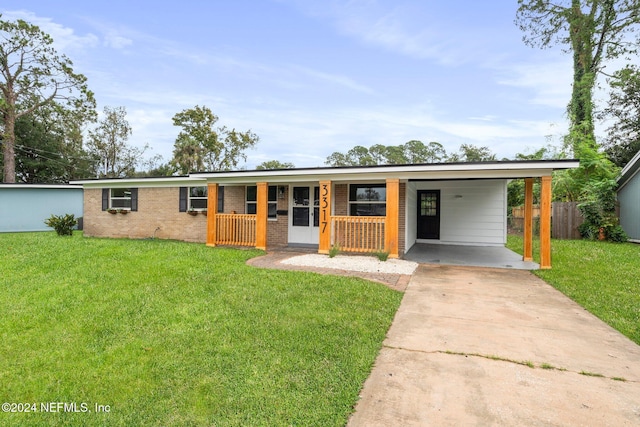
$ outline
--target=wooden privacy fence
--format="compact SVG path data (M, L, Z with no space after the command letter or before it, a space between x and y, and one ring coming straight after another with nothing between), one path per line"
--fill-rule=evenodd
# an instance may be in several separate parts
M331 216L331 224L333 231L333 244L337 244L342 251L349 252L380 252L385 250L385 227L386 217L364 216L360 217L356 216Z
M578 228L584 221L584 219L577 206L578 206L579 202L554 202L552 205L552 237L559 239L580 239L581 237Z
M551 234L553 238L560 239L581 239L578 227L584 220L577 206L580 202L552 202L552 230ZM524 207L512 207L512 215L509 221L510 229L521 233L524 228ZM534 233L537 234L539 230L539 224L540 208L537 206L533 206L533 223Z
M256 246L256 215L250 214L216 214L216 244L224 245L245 246Z

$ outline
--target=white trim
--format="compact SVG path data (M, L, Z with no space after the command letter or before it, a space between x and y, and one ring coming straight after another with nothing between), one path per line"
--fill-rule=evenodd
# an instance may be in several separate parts
M62 184L58 185L54 184L28 184L14 183L10 184L4 183L0 183L0 189L26 189L24 188L33 189L82 189L82 187L78 185L72 185Z
M640 164L637 168L634 173L629 176L625 178L625 174L629 172L633 168L634 168L636 163L640 162L640 150L627 164L622 170L618 178L617 177L617 182L620 183L620 181L624 179L624 182L620 185L616 191L618 192L624 188L629 182L631 182L634 177L640 173Z
M206 179L187 177L164 177L162 178L134 178L112 179L89 180L77 181L71 181L70 184L76 184L81 185L86 188L117 188L140 187L165 187L188 186L194 187L207 185L207 181Z

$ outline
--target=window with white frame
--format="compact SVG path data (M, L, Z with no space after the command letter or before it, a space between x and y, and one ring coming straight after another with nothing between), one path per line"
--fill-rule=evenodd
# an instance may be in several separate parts
M246 186L246 214L257 214L257 186ZM277 186L268 186L268 218L273 219L277 218Z
M207 186L200 186L196 187L189 187L188 194L188 210L197 210L202 211L207 209L208 191Z
M351 184L349 192L349 214L352 216L386 216L386 184Z
M109 209L131 209L132 205L132 190L129 188L111 188L110 191Z

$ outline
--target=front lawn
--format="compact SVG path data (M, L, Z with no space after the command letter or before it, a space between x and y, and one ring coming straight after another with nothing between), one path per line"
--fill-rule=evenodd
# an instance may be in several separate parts
M114 426L171 425L225 426L230 425L345 425L400 302L402 295L383 286L363 280L306 273L257 269L245 265L247 259L259 255L259 251L209 248L204 245L170 241L83 238L80 232L71 237L58 237L53 233L0 234L0 402L35 403L36 413L0 413L0 425L107 425ZM59 412L41 412L53 408Z
M629 243L623 244L582 240L554 240L552 242L552 269L534 271L535 274L577 302L589 311L640 345L640 245ZM522 254L523 241L521 236L509 235L507 247ZM534 240L534 254L538 254L538 242Z

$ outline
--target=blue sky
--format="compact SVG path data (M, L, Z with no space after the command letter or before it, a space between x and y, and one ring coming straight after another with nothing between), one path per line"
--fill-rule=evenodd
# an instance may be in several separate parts
M129 143L139 146L151 145L150 155L160 154L168 162L179 129L172 125L173 114L196 105L206 105L220 118L219 124L243 131L251 129L261 140L240 166L250 169L272 158L302 167L324 166L325 158L335 151L345 152L355 145L398 145L413 139L440 142L448 152L455 152L462 143L489 147L500 158L531 151L551 143L558 145L567 128L566 107L570 95L571 59L558 48L543 50L526 47L514 23L517 1L345 0L227 0L163 2L112 0L108 2L5 0L0 8L4 19L25 18L53 36L57 50L72 59L75 71L86 75L101 112L104 106L125 106L133 132Z

